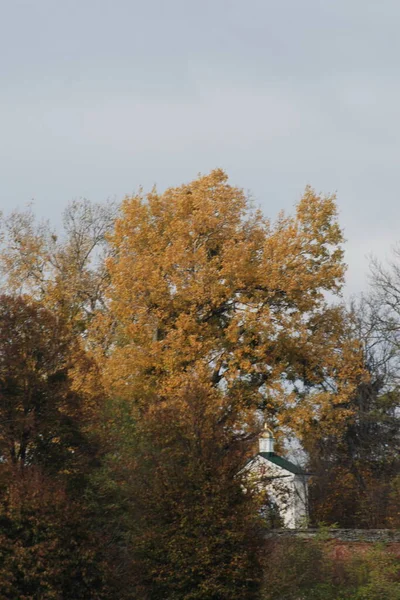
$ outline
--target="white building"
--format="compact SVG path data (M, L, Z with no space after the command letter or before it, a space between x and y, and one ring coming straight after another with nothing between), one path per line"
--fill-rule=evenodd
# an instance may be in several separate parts
M273 505L278 512L284 527L289 528L307 528L308 518L308 475L301 467L274 453L274 439L271 431L265 428L259 440L259 452L246 466L246 470L259 488L266 491L269 503L269 511Z

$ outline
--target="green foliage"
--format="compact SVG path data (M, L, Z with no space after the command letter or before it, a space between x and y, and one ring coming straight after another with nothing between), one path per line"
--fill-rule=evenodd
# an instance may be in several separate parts
M346 568L346 573L349 584L349 593L348 597L352 600L400 600L400 563L399 558L395 556L383 546L378 545L363 555L354 555Z
M349 551L349 555L339 559L333 559L333 546L326 541L290 539L274 541L270 543L266 554L262 600L400 600L400 560L383 546L377 546L368 551Z

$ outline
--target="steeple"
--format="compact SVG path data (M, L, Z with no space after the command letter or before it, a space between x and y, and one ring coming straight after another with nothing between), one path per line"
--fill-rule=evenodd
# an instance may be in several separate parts
M266 423L264 425L264 429L259 439L259 453L274 453L274 439L272 431L268 427Z

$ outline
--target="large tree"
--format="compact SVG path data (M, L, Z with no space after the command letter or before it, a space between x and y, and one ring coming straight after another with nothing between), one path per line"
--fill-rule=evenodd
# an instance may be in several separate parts
M117 406L126 408L118 435L118 420L112 414L108 427L117 440L115 450L109 454L108 475L100 482L101 498L108 498L124 525L116 542L119 569L133 579L132 584L142 598L230 598L253 598L257 593L257 573L250 566L257 563L257 548L248 543L251 518L256 512L251 493L244 495L239 474L259 427L261 411L271 423L278 419L299 433L322 417L336 429L347 409L343 407L361 373L358 342L344 335L346 324L342 309L326 305L326 293L338 294L343 280L342 235L337 222L334 198L318 196L308 188L292 217L281 214L274 226L252 207L243 191L228 184L226 175L218 170L180 187L126 199L109 240L111 253L107 263L110 278L106 304L91 326L89 339L100 370L102 383ZM132 550L122 558L120 553L128 545ZM135 425L126 428L126 413Z
M114 394L127 398L137 407L145 408L168 397L194 377L218 390L221 423L233 412L241 416L242 424L255 409L267 410L270 419L284 412L293 427L318 414L334 414L333 422L341 411L331 412L332 403L339 405L347 396L360 372L357 342L343 335L344 322L341 309L327 306L325 293L338 294L342 285L345 268L341 246L343 239L337 220L334 197L320 197L308 187L292 216L280 215L274 225L255 210L242 190L228 184L226 174L217 170L190 183L159 194L155 189L145 197L126 198L110 241L113 255L108 261L110 284L108 291L108 311L97 320L93 333L102 350L98 355L107 388Z

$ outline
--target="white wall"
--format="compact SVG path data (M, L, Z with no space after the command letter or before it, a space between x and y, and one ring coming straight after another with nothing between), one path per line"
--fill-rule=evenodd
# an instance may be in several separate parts
M296 475L272 463L261 456L257 456L249 465L247 469L259 488L266 491L269 497L278 507L285 528L298 528L307 526L307 507L308 503L307 490L307 480L306 476Z

